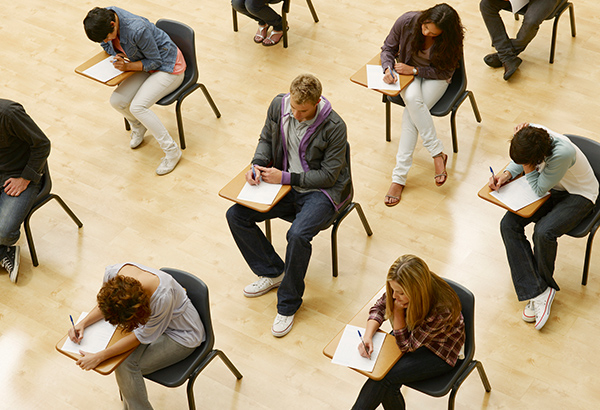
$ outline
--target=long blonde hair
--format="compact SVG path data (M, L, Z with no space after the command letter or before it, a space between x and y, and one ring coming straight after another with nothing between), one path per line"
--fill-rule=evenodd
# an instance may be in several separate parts
M386 318L393 320L393 308L394 304L393 291L389 282L394 281L401 286L409 301L406 311L406 321L408 329L412 330L421 324L433 308L439 305L449 308L451 315L446 327L451 327L461 315L461 304L457 294L445 281L436 274L430 271L426 263L417 256L408 254L400 257L393 263L388 272L386 286Z

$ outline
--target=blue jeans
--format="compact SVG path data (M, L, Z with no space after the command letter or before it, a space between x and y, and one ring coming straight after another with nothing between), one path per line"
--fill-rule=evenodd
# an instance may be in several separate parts
M233 205L227 212L227 220L234 239L244 258L255 275L274 278L285 272L283 280L278 289L278 301L277 308L279 315L292 316L300 307L305 287L304 280L312 251L311 241L331 220L335 214L335 209L326 195L319 191L300 193L293 189L268 212L262 213L237 204ZM281 218L289 221L293 220L290 228L287 233L287 244L285 262L281 259L256 223L274 218Z
M282 17L270 7L267 5L281 2L283 0L232 0L231 3L233 8L237 11L251 18L258 22L258 24L263 25L267 24L273 27L273 30L280 31L282 30Z
M6 247L14 245L18 240L20 236L20 227L31 208L40 190L40 183L30 182L27 188L20 195L15 197L7 195L2 187L0 194L0 258L6 250ZM1 188L10 176L3 174L0 177Z
M448 372L454 368L426 347L421 347L413 352L405 353L386 375L384 378L379 381L368 379L363 386L355 403L351 410L375 410L381 403L385 410L405 410L405 403L399 387L407 383L428 379Z
M504 63L518 56L527 46L536 35L542 22L554 11L561 0L530 0L523 18L523 22L517 34L515 39L509 39L505 26L499 14L500 10L512 11L510 2L502 0L481 0L480 5L480 10L484 21L492 40L492 44L498 52L500 60Z
M557 238L568 232L578 225L593 209L594 205L590 200L578 195L572 195L565 191L551 190L551 196L538 210L531 218L524 218L511 212L507 212L500 224L501 233L505 246L514 286L519 301L529 300L541 294L549 287L560 290L553 277L558 244ZM524 233L525 226L535 222L533 237L534 250Z
M140 344L128 358L116 368L115 374L123 402L124 410L133 410L152 409L148 396L143 376L176 363L184 359L192 353L195 349L184 346L176 342L164 333L157 340L149 344Z

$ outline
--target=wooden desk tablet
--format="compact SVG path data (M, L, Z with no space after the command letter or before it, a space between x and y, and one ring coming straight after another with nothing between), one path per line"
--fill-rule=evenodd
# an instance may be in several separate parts
M355 83L363 86L368 88L367 70L366 65L381 65L380 55L378 54L371 59L367 64L362 66L355 74L350 77L350 80ZM398 75L401 90L380 90L378 89L374 90L390 96L397 96L400 92L402 90L413 81L414 77L413 75Z
M110 56L109 54L104 51L102 51L79 66L75 68L75 72L93 80L109 86L115 86L121 83L121 82L135 73L134 71L126 71L119 75L105 82L99 80L85 74L83 72L94 65Z
M372 372L367 372L362 370L352 369L374 380L381 380L402 356L402 353L396 343L394 336L386 332L386 334L383 345ZM370 309L385 291L385 285L351 320L348 324L361 327L365 327L368 319ZM344 331L343 328L327 345L323 350L323 354L329 358L333 358L338 345ZM383 326L389 322L384 322Z
M113 372L135 349L135 348L121 354L110 358L101 363L95 368L93 370L103 375L107 375ZM83 356L76 354L62 350L62 347L67 339L68 335L65 335L55 346L56 350L70 358L77 360ZM121 328L117 328L107 346L108 347L112 346L118 341L129 334L131 332L124 332Z
M246 183L245 174L251 168L249 166L245 168L224 187L219 192L219 196L237 203L244 206L262 213L269 212L283 197L289 193L291 189L291 185L282 185L272 204L265 204L243 200L237 198L240 192Z
M524 218L528 218L532 216L550 197L550 195L545 196L530 204L522 208L517 211L511 209L503 203L493 196L491 194L492 190L487 183L479 190L478 195L480 198L492 203L503 208L520 216ZM519 176L515 179L523 177Z

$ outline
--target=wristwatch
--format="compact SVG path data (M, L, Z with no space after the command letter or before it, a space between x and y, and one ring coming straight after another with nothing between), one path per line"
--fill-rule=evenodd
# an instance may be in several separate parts
M418 75L418 69L415 67L413 67L413 75L416 75L414 76Z

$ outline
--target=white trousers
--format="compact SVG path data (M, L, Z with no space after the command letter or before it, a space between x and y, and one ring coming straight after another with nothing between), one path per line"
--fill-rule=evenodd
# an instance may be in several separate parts
M128 120L133 130L144 131L149 130L157 141L162 150L166 153L177 151L178 146L158 117L149 109L155 103L178 88L184 80L184 73L177 75L158 71L153 73L141 72L136 73L122 82L112 94L110 100L111 105Z
M412 159L419 133L425 147L433 157L443 152L443 144L438 138L429 109L435 105L445 92L449 84L446 80L438 80L416 77L400 94L406 106L403 112L401 134L396 159L396 164L392 176L392 182L405 185L408 172L412 164Z

